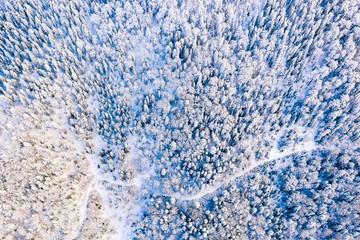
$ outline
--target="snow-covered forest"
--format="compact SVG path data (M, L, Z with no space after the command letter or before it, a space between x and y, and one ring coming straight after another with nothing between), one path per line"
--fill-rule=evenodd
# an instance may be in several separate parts
M0 239L140 239L215 239L360 239L360 0L256 0L132 0L128 1L100 0L1 0L0 8Z

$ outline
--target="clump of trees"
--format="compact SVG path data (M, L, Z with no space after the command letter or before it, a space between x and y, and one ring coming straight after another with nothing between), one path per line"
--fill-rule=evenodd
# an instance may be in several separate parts
M101 212L114 211L113 226L127 222L137 239L191 238L230 239L302 238L309 239L313 236L336 238L357 237L359 228L357 220L358 182L359 115L358 50L360 40L359 7L350 1L314 2L279 1L247 2L211 0L194 3L179 1L90 1L7 1L0 3L0 102L1 110L0 135L6 144L0 148L0 156L4 161L0 203L5 213L0 218L6 234L21 238L90 238L89 228L74 223L84 218L79 210L84 194L81 190L92 177L102 198ZM93 222L104 221L90 213ZM312 144L311 149L298 148ZM181 196L194 197L185 201ZM64 212L62 206L69 206ZM115 231L109 226L109 233Z

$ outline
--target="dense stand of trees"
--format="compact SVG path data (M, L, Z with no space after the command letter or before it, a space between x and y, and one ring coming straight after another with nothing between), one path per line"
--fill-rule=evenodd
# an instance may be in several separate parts
M359 192L359 147L360 139L359 116L360 111L359 54L360 37L359 4L354 1L202 1L73 1L7 0L0 3L0 135L5 144L0 149L2 179L0 183L2 214L0 218L4 235L25 239L38 238L56 238L73 239L77 237L100 239L120 232L116 225L126 219L131 236L140 239L163 239L173 237L183 239L262 239L358 238L360 229L358 218ZM85 194L78 189L88 185L94 174L97 190L91 190L85 207L86 217L79 210ZM180 196L193 196L206 191L210 192L197 199L184 200ZM250 170L229 181L237 172ZM133 211L133 205L142 205L138 212ZM104 215L106 211L114 213L114 218ZM260 161L266 163L255 168Z

